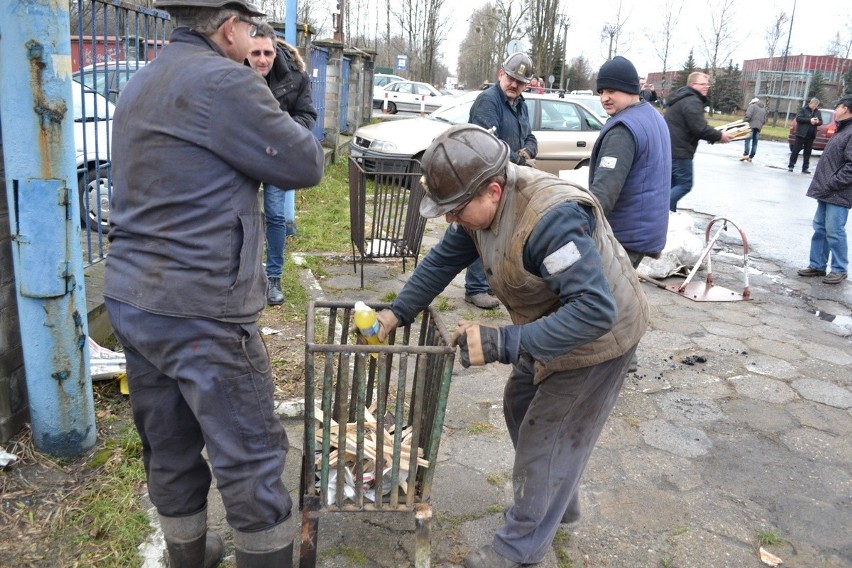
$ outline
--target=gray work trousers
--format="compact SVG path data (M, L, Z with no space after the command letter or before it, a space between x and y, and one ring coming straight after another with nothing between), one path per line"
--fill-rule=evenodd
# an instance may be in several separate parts
M205 446L225 508L228 525L242 532L263 531L278 525L290 516L292 501L281 479L286 455L289 448L285 431L274 411L272 378L267 354L256 324L225 323L211 320L169 317L142 311L122 302L106 299L108 315L116 335L124 348L133 417L142 441L149 495L159 514L169 517L186 517L204 508L211 482L211 471L201 453Z
M533 365L531 360L522 358L513 368L504 391L504 415L515 450L513 474L514 505L506 511L506 524L494 535L493 548L500 555L518 563L529 564L540 562L550 547L562 519L571 502L576 506L580 479L596 442L615 404L625 378L630 360L636 350L635 346L622 356L591 367L556 373L537 385L533 384Z

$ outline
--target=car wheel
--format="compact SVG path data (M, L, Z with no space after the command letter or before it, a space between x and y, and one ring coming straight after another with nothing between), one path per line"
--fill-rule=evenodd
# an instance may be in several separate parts
M108 166L102 166L98 168L91 166L87 171L80 175L78 179L81 226L95 231L100 227L102 233L106 234L109 230L109 205L110 191Z
M397 107L394 102L388 101L388 112L391 114L395 114L398 112Z

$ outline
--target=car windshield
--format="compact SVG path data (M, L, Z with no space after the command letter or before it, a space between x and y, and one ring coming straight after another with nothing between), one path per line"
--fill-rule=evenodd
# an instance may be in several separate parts
M460 96L457 102L451 102L435 111L427 117L431 119L452 124L461 124L469 122L470 110L476 97L480 92L474 92L465 94Z

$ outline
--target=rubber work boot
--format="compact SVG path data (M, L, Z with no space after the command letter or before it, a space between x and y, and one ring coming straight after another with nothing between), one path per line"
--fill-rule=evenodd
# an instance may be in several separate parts
M520 568L521 564L513 561L501 556L494 551L491 545L487 545L471 553L467 557L464 564L465 568Z
M268 279L267 294L267 304L271 306L281 305L284 301L284 296L280 287L280 278L271 278Z
M579 492L575 491L560 522L563 524L569 524L578 521L581 517L579 497Z
M292 568L293 564L293 543L284 548L265 552L253 552L242 550L238 548L235 549L236 568L266 568L270 567L281 568Z
M206 508L197 513L184 517L167 517L159 514L160 522L166 542L169 568L213 568L219 564L223 557L224 547L221 537L214 532L207 532L207 512Z

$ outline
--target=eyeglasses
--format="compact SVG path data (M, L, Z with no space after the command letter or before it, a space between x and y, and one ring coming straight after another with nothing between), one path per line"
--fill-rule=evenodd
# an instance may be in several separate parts
M269 50L254 50L249 53L253 57L259 57L262 55L261 54L266 57L269 58L275 55L275 51Z
M447 212L446 214L451 216L455 218L460 218L460 217L464 210L473 200L473 198L471 198L458 207L452 210Z
M251 37L256 37L258 30L257 24L247 17L242 15L237 16L238 21L250 24L249 35Z

